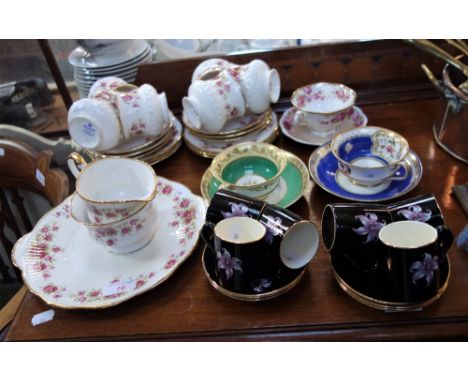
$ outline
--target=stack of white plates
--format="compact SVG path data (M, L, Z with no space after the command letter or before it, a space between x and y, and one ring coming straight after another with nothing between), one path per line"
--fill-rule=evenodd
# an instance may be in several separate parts
M121 40L121 43L113 45L112 49L93 50L93 52L89 52L82 47L78 47L71 52L69 56L69 61L74 69L74 76L79 92L81 98L87 97L92 84L99 79L105 77L112 76L121 78L129 83L133 83L136 78L138 65L147 62L151 61L153 53L151 46L144 40Z

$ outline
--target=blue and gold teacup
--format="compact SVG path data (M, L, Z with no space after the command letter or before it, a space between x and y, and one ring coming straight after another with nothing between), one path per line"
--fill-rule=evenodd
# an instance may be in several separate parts
M362 128L352 129L344 131L335 135L331 143L331 149L338 162L338 172L344 175L353 183L359 186L372 187L394 180L404 180L409 176L410 172L409 165L404 161L409 151L409 145L405 138L395 132L381 127L368 126Z

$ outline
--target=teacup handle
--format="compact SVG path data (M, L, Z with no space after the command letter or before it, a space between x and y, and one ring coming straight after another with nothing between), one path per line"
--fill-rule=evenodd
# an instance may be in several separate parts
M438 236L437 244L438 246L439 254L442 260L444 260L448 251L451 246L453 242L454 238L452 231L446 226L439 226L438 228L437 226Z
M213 243L214 233L214 225L211 223L205 223L201 230L200 235L203 240L208 247L214 252L212 253L216 253L216 251L212 243Z
M304 112L295 108L294 109L293 124L296 125L296 124L305 122L305 119Z
M67 164L70 170L75 177L76 179L80 175L81 171L86 167L87 163L83 156L76 152L74 152L69 155L67 160Z
M404 161L399 164L400 167L397 171L397 173L402 166L404 169L404 174L400 176L393 176L389 178L385 179L387 181L400 180L405 180L409 176L411 169L410 165L405 161Z

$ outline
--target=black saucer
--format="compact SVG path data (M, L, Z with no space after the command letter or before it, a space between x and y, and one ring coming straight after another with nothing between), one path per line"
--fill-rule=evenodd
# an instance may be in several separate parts
M439 298L445 292L450 276L450 263L448 257L440 265L440 283L441 287L436 295L428 300L415 302L403 302L399 301L395 298L393 289L390 280L384 275L378 272L365 274L356 270L346 258L335 253L330 255L330 262L333 275L342 289L354 299L364 304L373 308L389 312L404 311L418 311L431 304Z
M223 287L216 281L215 272L215 265L214 256L210 248L205 246L202 256L203 269L208 280L214 289L227 296L234 299L244 301L263 301L275 298L287 292L297 285L305 273L307 266L302 267L294 270L291 269L286 272L283 272L280 277L268 286L262 286L260 291L257 286L257 290L252 289L244 291L241 293L229 290Z

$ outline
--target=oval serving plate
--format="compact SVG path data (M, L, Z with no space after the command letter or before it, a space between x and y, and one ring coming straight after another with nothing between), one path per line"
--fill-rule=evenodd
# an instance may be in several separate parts
M71 218L69 212L70 197L45 215L34 228L14 249L12 256L16 265L22 270L22 277L28 289L52 306L65 309L96 309L114 306L150 290L168 279L190 255L196 246L200 230L205 221L206 205L203 199L193 194L182 184L159 177L157 195L154 201L158 217L155 236L152 241L143 248L130 254L113 254L91 239L85 226L78 223Z

